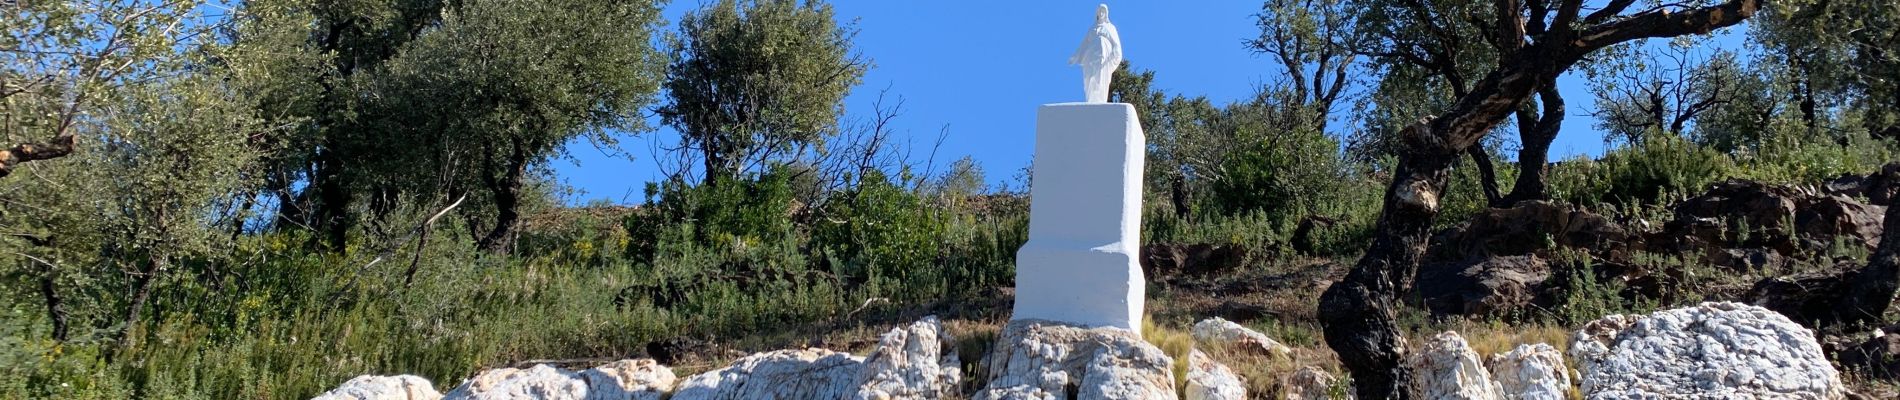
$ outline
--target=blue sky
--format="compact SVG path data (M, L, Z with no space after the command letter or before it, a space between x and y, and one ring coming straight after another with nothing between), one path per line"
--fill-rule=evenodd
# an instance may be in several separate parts
M948 133L934 160L941 166L967 155L977 159L993 184L1007 181L1032 158L1034 113L1039 104L1081 100L1080 70L1064 63L1092 22L1094 6L1102 1L1000 1L996 0L938 1L836 0L832 3L840 20L856 19L859 33L854 44L876 64L845 102L848 119L869 115L880 92L905 101L903 113L895 122L898 135L911 141L919 152L928 152L940 133ZM1281 69L1242 46L1242 41L1259 34L1253 18L1261 2L1224 0L1199 2L1110 2L1111 16L1120 33L1127 59L1138 68L1157 71L1155 86L1171 94L1206 95L1219 105L1250 97L1259 85L1279 79ZM673 141L677 133L664 128L623 139L617 155L582 141L568 145L573 159L552 162L558 177L581 192L568 202L639 203L645 182L660 180L655 146ZM1572 73L1559 80L1570 108L1565 127L1551 150L1553 159L1601 154L1604 145L1587 112L1592 101L1586 81ZM667 6L665 13L669 22L701 4L696 0L680 0ZM1717 41L1733 43L1733 34Z

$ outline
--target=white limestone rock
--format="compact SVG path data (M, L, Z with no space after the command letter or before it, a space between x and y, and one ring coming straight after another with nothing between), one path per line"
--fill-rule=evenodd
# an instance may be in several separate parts
M1243 400L1247 398L1247 392L1245 384L1230 368L1214 360L1200 350L1191 350L1184 398L1188 400Z
M1337 378L1321 369L1311 366L1307 366L1284 378L1281 383L1281 399L1290 400L1334 400L1333 390L1338 383ZM1344 400L1354 398L1349 394L1336 398Z
M991 380L975 399L1006 399L1082 398L1091 399L1173 399L1176 393L1172 376L1172 360L1158 348L1142 340L1135 332L1113 328L1082 328L1041 320L1013 320L1006 326L987 361Z
M681 382L671 399L678 400L818 399L841 399L855 394L857 378L863 366L863 360L848 353L813 348L801 350L784 350L755 354L739 359L727 367L688 377Z
M1524 400L1566 400L1571 383L1561 352L1548 344L1537 343L1521 345L1509 352L1492 356L1489 361L1491 374L1497 381L1506 398Z
M650 359L617 361L579 372L571 371L543 364L526 369L504 368L485 371L450 391L444 400L491 400L514 399L559 400L660 400L673 386L676 379L671 370Z
M908 326L896 328L883 335L873 352L867 356L857 377L855 399L937 399L953 393L961 378L960 361L954 351L944 351L944 343L952 341L936 317L930 316Z
M443 398L442 394L436 391L429 380L413 375L381 376L364 375L353 378L334 389L316 396L311 400L438 400Z
M1573 335L1572 356L1578 359L1582 391L1588 399L1662 398L1681 399L1838 399L1846 396L1840 378L1809 330L1770 310L1745 304L1711 302L1688 308L1661 311L1642 318L1618 317L1592 323Z
M1279 356L1288 356L1292 349L1276 341L1264 334L1253 330L1234 322L1218 317L1212 317L1196 323L1191 329L1191 335L1197 343L1229 345L1248 350Z
M542 364L527 369L503 368L484 371L455 388L446 395L444 400L493 400L516 399L556 400L587 400L588 386L586 380L577 373Z
M676 385L677 378L672 370L651 359L620 360L583 371L580 375L587 381L589 388L588 399L605 400L629 399L634 400L659 400Z
M1460 335L1451 330L1429 338L1405 361L1411 372L1406 387L1413 399L1503 399L1499 385L1491 379L1481 360Z

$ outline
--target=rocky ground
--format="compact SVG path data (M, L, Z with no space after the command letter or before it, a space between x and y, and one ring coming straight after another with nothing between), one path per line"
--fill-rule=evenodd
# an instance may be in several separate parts
M1484 212L1438 233L1400 323L1414 333L1408 387L1414 398L1518 399L1755 398L1900 398L1900 334L1900 325L1873 330L1816 326L1880 240L1883 214L1895 195L1900 163L1876 174L1841 179L1816 187L1784 187L1732 180L1666 208L1601 211L1541 200ZM1312 399L1349 397L1336 360L1320 339L1312 300L1344 271L1347 260L1255 255L1239 245L1161 244L1143 248L1150 288L1149 321L1142 333L1082 329L1034 321L1006 322L1011 292L1003 287L988 297L901 308L872 304L834 320L731 340L670 339L649 344L643 358L624 360L534 360L488 370L458 382L433 383L414 376L363 376L343 383L320 399L761 399L864 399L1267 398Z

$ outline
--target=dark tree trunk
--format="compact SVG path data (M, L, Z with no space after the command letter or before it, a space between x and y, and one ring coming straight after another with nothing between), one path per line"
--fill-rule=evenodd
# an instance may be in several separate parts
M1541 115L1530 112L1527 108L1519 113L1519 124L1521 147L1518 153L1519 174L1510 194L1506 195L1501 203L1493 203L1494 207L1504 207L1521 201L1549 199L1546 180L1549 168L1548 153L1550 146L1559 133L1565 114L1564 102L1555 85L1548 84L1538 91L1543 108Z
M1492 158L1482 144L1469 147L1466 151L1479 173L1479 182L1487 204L1497 205L1502 201L1502 194L1497 182L1496 173Z
M512 247L519 218L520 194L523 184L522 180L529 160L524 147L518 139L512 144L508 157L505 161L506 169L499 178L491 174L484 174L497 210L495 226L480 242L482 249L499 254L507 253Z
M1186 184L1181 176L1177 174L1170 178L1170 186L1171 202L1177 218L1182 221L1188 221L1191 213L1191 208L1189 202L1189 197L1186 188Z
M128 311L122 327L119 331L116 347L122 348L131 343L134 333L139 327L143 318L144 311L160 275L165 269L163 258L156 256L151 256L145 271L141 271L135 278L133 287L134 291L131 301L128 305Z
M1883 235L1876 250L1865 267L1849 281L1846 296L1838 309L1840 322L1850 325L1884 322L1883 317L1889 308L1900 285L1900 203L1887 208L1883 224ZM1891 173L1886 179L1900 179Z
M316 171L312 179L317 191L316 214L316 225L330 250L335 251L343 251L347 245L347 235L353 221L349 214L352 197L347 190L348 185L345 181L342 162L333 149L327 148L319 152Z
M62 342L66 341L69 336L68 314L65 309L63 299L58 295L54 270L49 265L41 275L39 289L46 305L49 318L53 326L52 334L55 340Z
M1399 164L1386 193L1371 245L1345 278L1327 288L1320 297L1317 312L1326 341L1352 376L1360 399L1407 398L1400 386L1408 375L1401 362L1407 353L1405 338L1394 320L1397 295L1407 291L1429 241L1429 230L1439 211L1450 165L1499 123L1520 108L1528 98L1590 52L1619 43L1640 39L1700 34L1738 23L1756 12L1759 0L1731 0L1718 5L1668 12L1645 12L1613 19L1626 5L1607 7L1578 20L1583 1L1566 1L1548 26L1558 30L1541 34L1535 45L1523 45L1526 24L1517 13L1503 13L1495 27L1509 32L1501 35L1520 39L1503 46L1500 67L1479 81L1449 109L1437 117L1423 119L1400 132ZM1575 30L1578 21L1590 26ZM1508 0L1504 9L1517 10Z

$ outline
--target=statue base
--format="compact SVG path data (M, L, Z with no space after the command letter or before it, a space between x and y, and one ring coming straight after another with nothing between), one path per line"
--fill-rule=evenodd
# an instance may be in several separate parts
M1089 328L1110 327L1140 332L1145 296L1145 280L1138 260L1145 139L1132 105L1117 103L1065 103L1044 105L1038 111L1037 134L1031 184L1031 207L1028 242L1017 252L1015 301L1012 320L1036 319L1061 322Z

